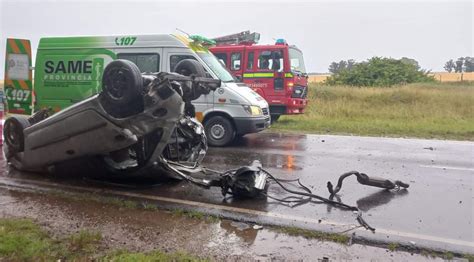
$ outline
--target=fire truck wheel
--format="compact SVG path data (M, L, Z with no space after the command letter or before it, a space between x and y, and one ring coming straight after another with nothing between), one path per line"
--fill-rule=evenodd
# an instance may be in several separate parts
M271 115L271 122L274 123L278 121L281 115Z
M24 129L30 126L30 124L26 117L18 116L12 116L5 121L4 126L3 134L5 139L6 144L12 152L22 152L24 149Z
M204 125L208 143L210 146L214 146L219 147L224 146L230 143L234 138L236 133L233 124L226 118L222 116L214 116L207 120Z
M141 73L138 67L133 62L126 60L120 60L120 59L112 62L107 65L104 71L102 79L102 85L103 89L102 94L105 101L108 104L112 107L125 107L133 104L136 100L141 97L143 90L143 81Z
M188 76L193 75L197 77L206 77L206 73L205 70L201 64L197 61L193 59L184 59L179 62L176 65L173 71L182 75Z

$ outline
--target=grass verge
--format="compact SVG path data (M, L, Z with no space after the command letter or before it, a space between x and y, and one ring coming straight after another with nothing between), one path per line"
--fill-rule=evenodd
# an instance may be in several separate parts
M50 261L58 259L81 259L91 257L96 251L102 239L101 234L88 231L81 231L71 235L64 239L55 239L51 237L43 230L31 220L27 219L0 219L0 258L9 261Z
M56 239L52 237L31 220L27 219L0 219L0 261L58 261L62 260L73 261L90 261L94 260L101 261L208 261L187 254L182 252L167 253L156 250L148 253L130 252L125 250L113 251L104 255L99 255L102 239L102 237L100 233L83 230L62 239Z
M326 241L330 241L335 242L341 244L346 244L348 243L350 238L346 235L334 233L329 233L304 229L296 227L275 227L274 229L279 232L284 233L291 236L300 236L309 239L316 239Z
M337 134L349 134L375 136L385 136L431 138L466 140L474 140L474 82L464 82L462 83L442 83L412 84L404 86L388 88L376 87L362 88L343 86L329 86L313 85L309 87L308 105L304 115L282 116L278 122L272 125L271 130L310 133Z
M197 258L188 254L180 252L170 253L166 253L159 251L154 251L146 253L135 252L131 252L123 250L118 250L100 259L99 261L105 261L124 262L147 261L208 261L210 260Z

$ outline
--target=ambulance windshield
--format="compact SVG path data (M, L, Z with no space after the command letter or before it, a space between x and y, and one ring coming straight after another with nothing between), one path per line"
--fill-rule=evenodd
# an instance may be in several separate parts
M209 53L201 52L197 52L198 55L207 65L217 76L222 82L234 82L234 79L230 72L223 66L213 54Z

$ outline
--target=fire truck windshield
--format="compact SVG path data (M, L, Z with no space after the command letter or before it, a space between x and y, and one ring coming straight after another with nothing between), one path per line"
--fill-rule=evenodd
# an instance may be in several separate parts
M300 50L293 48L289 48L289 53L291 68L292 71L294 71L302 73L306 73L306 71L303 56L302 52Z
M203 60L222 82L233 82L234 80L233 76L231 74L217 59L213 54L209 53L197 52L198 56Z

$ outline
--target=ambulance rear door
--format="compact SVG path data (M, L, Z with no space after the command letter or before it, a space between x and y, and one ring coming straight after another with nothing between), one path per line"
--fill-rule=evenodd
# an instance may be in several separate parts
M8 38L7 41L6 52L4 90L7 104L6 112L12 114L18 114L31 115L33 110L33 91L31 59L31 48L30 41L25 39L18 39Z

